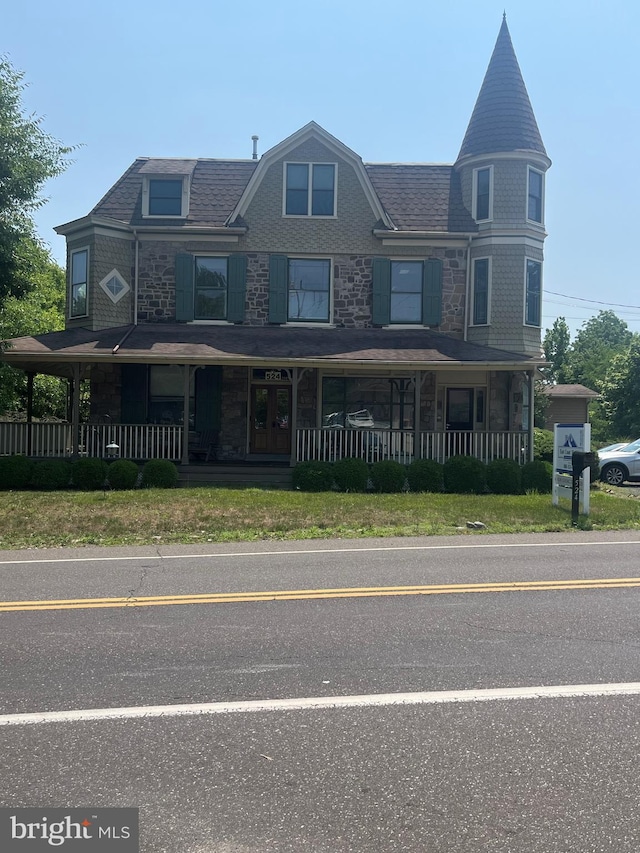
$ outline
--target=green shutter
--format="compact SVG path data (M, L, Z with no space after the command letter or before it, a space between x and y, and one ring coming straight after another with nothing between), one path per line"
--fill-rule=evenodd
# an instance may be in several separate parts
M441 325L442 313L442 277L443 265L441 260L437 259L429 259L425 261L423 279L423 316L422 321L424 325L437 326Z
M288 288L287 284L288 274L288 260L286 256L282 255L270 255L270 262L269 305L269 323L283 324L287 322L288 310L287 298L288 296Z
M194 257L189 254L177 254L175 258L175 284L176 318L176 322L189 322L194 320Z
M391 263L389 259L385 258L374 258L372 265L372 321L374 325L382 326L390 324L391 269Z
M197 369L195 375L195 431L199 433L220 429L222 404L222 368L218 366L208 366Z
M121 364L121 424L144 424L147 420L147 399L148 395L147 384L148 369L146 364Z
M242 323L245 317L246 283L247 261L246 255L231 255L228 260L228 267L227 284L228 290L227 321L234 323Z

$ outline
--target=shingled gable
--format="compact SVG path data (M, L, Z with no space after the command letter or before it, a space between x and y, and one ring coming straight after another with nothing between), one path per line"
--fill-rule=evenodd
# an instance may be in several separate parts
M261 158L257 167L237 204L227 220L227 224L232 225L238 220L242 220L268 168L276 161L310 139L315 139L352 165L376 219L391 230L395 227L377 196L363 163L359 156L315 122L312 121L267 151Z
M548 159L514 50L505 17L504 18L458 157L458 162L463 158L492 153L523 151L535 152Z

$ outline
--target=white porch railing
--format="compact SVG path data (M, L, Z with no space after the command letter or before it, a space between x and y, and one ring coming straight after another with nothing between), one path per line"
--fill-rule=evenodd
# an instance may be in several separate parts
M108 457L107 445L112 444L119 446L116 455L120 458L145 460L154 459L181 460L182 451L182 427L170 425L125 425L111 424L105 425L81 424L79 428L79 448L82 455L94 457ZM69 457L73 451L72 426L68 423L32 423L0 422L0 455L22 454L35 457Z
M382 459L393 459L406 465L414 459L414 431L343 429L298 429L296 439L296 461L320 460L331 461L345 457L360 457L370 462ZM487 463L496 458L510 458L522 464L528 461L529 436L525 432L468 432L421 432L418 458L429 458L441 462L455 455L473 455Z

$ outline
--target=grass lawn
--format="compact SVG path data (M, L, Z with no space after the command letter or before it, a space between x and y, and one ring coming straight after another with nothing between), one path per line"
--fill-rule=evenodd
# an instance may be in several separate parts
M172 490L153 489L130 492L0 492L0 549L89 545L129 545L171 543L192 543L344 537L438 535L560 531L571 529L570 503L561 499L560 507L553 507L550 495L531 494L523 496L424 494L373 495L220 488L187 488ZM595 489L591 495L591 515L579 518L581 529L640 529L640 501L617 489L614 495ZM469 531L465 525L469 521L482 521L487 530Z

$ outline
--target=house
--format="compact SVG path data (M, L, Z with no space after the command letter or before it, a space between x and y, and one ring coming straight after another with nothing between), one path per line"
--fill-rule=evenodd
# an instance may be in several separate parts
M600 394L580 384L558 384L545 386L542 392L547 399L547 406L545 412L545 428L552 431L555 423L585 423L589 421L589 403L600 398Z
M370 163L313 121L262 154L245 160L138 158L87 215L55 229L67 239L68 297L65 331L11 340L3 359L30 374L41 372L69 378L72 404L67 432L47 449L43 424L10 434L0 428L0 452L104 454L108 443L128 458L165 457L188 463L190 446L213 434L218 461L332 459L344 455L407 460L470 453L486 459L507 455L524 462L533 454L533 382L541 363L541 316L545 175L550 166L504 19L459 154L453 164ZM84 379L90 383L91 424L79 423L79 388Z

